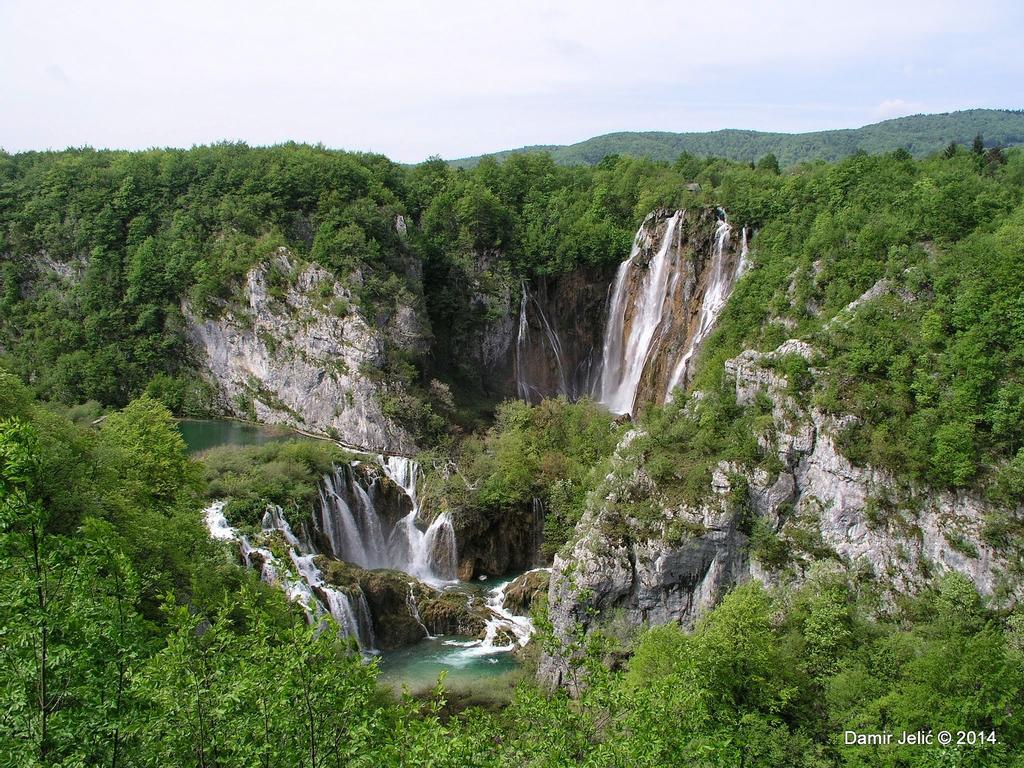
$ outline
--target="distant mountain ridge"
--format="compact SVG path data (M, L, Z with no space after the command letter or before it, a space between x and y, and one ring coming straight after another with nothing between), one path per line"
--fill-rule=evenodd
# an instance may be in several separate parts
M458 167L473 167L485 156L500 161L511 155L526 152L549 152L558 163L568 165L594 165L610 154L645 156L655 160L672 161L684 152L704 156L718 156L740 161L755 161L769 153L774 153L783 166L811 160L834 161L861 151L872 153L888 152L903 148L918 158L941 150L951 142L969 144L980 132L987 146L1009 146L1024 145L1024 110L974 109L948 113L922 114L892 119L854 129L841 129L802 133L785 133L732 129L703 132L674 133L668 132L616 132L595 137L570 145L538 145L452 160L451 164Z

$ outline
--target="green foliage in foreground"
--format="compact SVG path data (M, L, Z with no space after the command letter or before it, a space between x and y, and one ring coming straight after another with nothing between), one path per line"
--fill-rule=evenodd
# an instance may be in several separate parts
M593 765L926 766L945 764L991 766L1018 764L1024 744L1024 720L1014 703L1024 692L1024 657L1020 649L1020 614L1008 622L985 611L973 587L959 576L946 577L937 591L907 602L890 620L869 619L844 579L823 573L795 593L768 593L754 583L736 589L688 635L674 626L654 628L641 635L625 676L605 676L582 700L600 712L605 736L590 758ZM843 747L843 730L866 733L928 729L995 731L998 744L981 747Z
M653 628L637 637L626 671L609 672L603 665L609 649L600 630L584 642L573 673L588 683L579 701L523 684L508 708L497 712L470 710L442 719L443 693L426 702L398 701L376 686L376 663L367 663L326 624L308 628L279 591L262 586L208 539L200 521L192 468L165 408L145 398L114 415L99 432L76 426L33 402L16 379L5 374L0 392L0 679L0 765L23 766L302 766L701 766L972 766L1018 766L1024 751L1024 728L1019 703L1024 695L1024 616L992 614L965 579L948 576L935 591L904 602L881 620L870 589L822 572L801 590L767 592L755 584L737 588L689 634L675 627ZM840 745L841 731L914 730L923 727L995 731L998 744L961 748L853 748ZM588 405L557 419L584 429ZM528 411L506 415L528 432ZM564 436L566 446L597 440Z

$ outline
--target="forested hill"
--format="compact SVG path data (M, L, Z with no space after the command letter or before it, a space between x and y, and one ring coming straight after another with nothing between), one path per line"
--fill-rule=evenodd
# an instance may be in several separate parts
M1024 110L975 109L949 113L916 115L888 120L854 129L831 130L796 134L727 129L709 132L618 132L595 137L575 144L534 146L498 152L488 155L462 158L451 161L456 167L473 167L483 156L501 160L513 154L534 151L547 151L561 164L596 164L606 156L615 154L671 161L684 152L700 156L717 156L739 161L755 161L769 153L773 153L784 166L812 160L835 161L862 151L874 154L903 149L920 158L940 150L952 142L970 144L978 134L982 134L986 146L1014 146L1024 144Z

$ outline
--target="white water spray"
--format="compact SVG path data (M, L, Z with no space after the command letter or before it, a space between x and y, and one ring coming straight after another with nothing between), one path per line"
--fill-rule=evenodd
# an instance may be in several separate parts
M512 614L505 606L505 593L512 580L501 583L489 592L485 603L492 615L485 623L485 635L482 640L462 641L446 641L446 645L462 647L461 656L470 658L511 652L527 644L536 630L531 617ZM527 572L550 572L550 568L538 568ZM511 642L498 642L504 639Z
M685 211L677 211L670 219L655 255L645 267L638 265L636 260L648 242L646 222L637 233L629 257L618 269L611 298L603 350L603 368L601 400L611 411L621 414L633 413L638 385L663 314L671 268L668 253L676 229ZM640 280L640 289L634 293L630 291L631 276L638 269L644 270ZM626 325L627 317L631 318L627 332Z
M237 541L244 564L251 569L259 565L261 580L270 585L279 586L291 601L301 606L309 622L314 622L317 616L328 613L334 618L342 635L355 638L362 651L372 651L376 645L369 609L361 590L351 597L326 583L314 562L315 554L299 554L300 543L278 507L269 507L260 524L264 532L279 532L289 545L288 562L280 562L269 548L253 546L247 537L238 535L237 531L229 525L224 515L225 501L216 501L202 513L212 537L224 541Z
M417 462L409 458L397 456L382 457L380 461L382 469L405 493L411 501L412 509L407 515L397 522L388 539L389 566L408 573L425 582L438 585L456 581L457 554L454 528L449 513L439 514L425 531L421 531L416 523L420 508L418 488L420 469Z

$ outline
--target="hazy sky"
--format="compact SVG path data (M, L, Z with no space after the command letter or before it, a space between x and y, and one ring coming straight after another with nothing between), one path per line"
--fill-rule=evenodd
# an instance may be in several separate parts
M291 140L382 152L399 161L418 161L432 154L453 157L530 144L568 143L615 130L708 130L726 127L797 131L856 126L897 115L978 107L1024 107L1024 3L945 0L783 0L619 1L394 2L130 1L61 2L0 0L0 146L9 151L80 146L141 148L239 140L261 145Z

